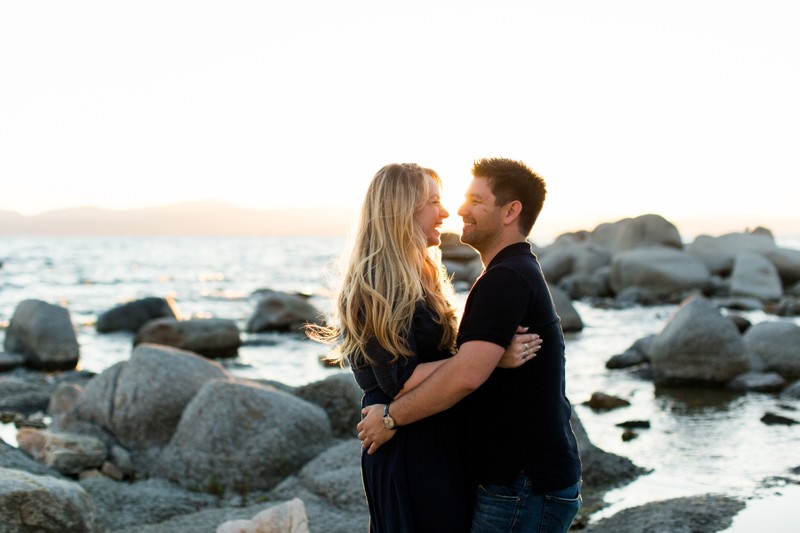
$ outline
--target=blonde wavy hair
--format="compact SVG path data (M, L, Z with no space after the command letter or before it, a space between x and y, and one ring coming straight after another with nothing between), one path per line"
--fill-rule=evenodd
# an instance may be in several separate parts
M343 366L346 360L353 364L374 363L366 352L367 342L374 336L382 347L394 355L393 362L413 355L406 341L417 302L424 301L432 311L436 322L443 326L443 335L439 348L454 352L456 336L455 312L450 302L453 292L451 283L441 262L441 253L437 246L429 250L426 237L414 220L414 213L423 206L429 197L428 174L441 186L441 180L434 171L415 164L389 164L379 170L370 183L362 206L351 252L335 302L335 310L327 326L311 326L307 331L309 338L328 343L340 343L326 358Z

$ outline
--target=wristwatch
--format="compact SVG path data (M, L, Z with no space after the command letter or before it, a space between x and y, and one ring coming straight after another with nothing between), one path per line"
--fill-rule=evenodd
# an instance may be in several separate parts
M385 427L392 430L396 430L399 427L389 413L389 403L384 406L383 416L383 420Z

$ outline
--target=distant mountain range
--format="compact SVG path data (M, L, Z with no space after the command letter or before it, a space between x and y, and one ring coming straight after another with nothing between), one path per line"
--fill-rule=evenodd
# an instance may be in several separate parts
M58 235L94 235L98 234L113 235L334 235L346 235L353 224L356 213L352 210L341 208L294 209L263 210L243 208L222 202L194 202L168 206L121 210L112 210L93 207L83 207L54 210L31 216L27 216L11 211L0 211L0 235L28 235L35 234Z

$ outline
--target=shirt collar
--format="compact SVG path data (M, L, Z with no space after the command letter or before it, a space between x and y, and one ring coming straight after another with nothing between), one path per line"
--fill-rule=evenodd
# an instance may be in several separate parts
M510 244L497 253L486 268L487 270L497 263L514 256L525 255L532 255L532 249L530 243L526 241Z

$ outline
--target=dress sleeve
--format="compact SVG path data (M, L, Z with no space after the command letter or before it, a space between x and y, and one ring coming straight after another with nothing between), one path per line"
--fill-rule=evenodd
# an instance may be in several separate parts
M400 358L392 364L393 354L387 351L374 337L369 340L366 347L367 354L375 362L369 367L373 373L379 387L387 394L393 398L397 395L411 375L419 362L415 336L412 330L407 339L409 348L413 354L406 359Z

